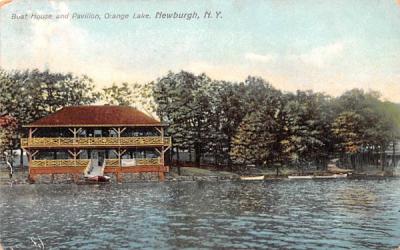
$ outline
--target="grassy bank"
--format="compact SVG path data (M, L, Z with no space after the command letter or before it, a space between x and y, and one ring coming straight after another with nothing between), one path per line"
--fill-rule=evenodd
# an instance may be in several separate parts
M187 166L179 168L181 176L252 176L256 176L263 175L267 178L284 178L291 175L327 175L343 173L350 173L354 176L380 177L385 176L392 176L396 175L394 169L389 167L383 170L382 170L380 166L363 166L362 168L354 169L349 169L339 168L331 164L326 170L306 169L301 170L295 167L284 166L279 168L278 176L275 168L273 167L268 168L256 167L236 167L231 169L228 167L223 168L207 165L200 168ZM178 176L178 172L177 167L172 167L171 170L170 175L174 177Z

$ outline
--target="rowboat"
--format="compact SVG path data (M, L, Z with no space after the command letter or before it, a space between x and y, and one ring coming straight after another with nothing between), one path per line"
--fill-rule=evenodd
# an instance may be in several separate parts
M345 178L349 175L347 174L332 174L334 175L317 176L310 175L304 176L288 176L289 179L332 179L341 178Z
M260 176L240 176L240 179L243 180L264 180L264 175Z
M314 176L314 178L319 179L330 179L341 178L345 178L349 175L345 174L332 174L334 175L322 176Z
M288 176L289 179L311 179L315 176L309 175L305 176Z
M334 175L329 175L327 176L315 176L312 178L317 179L332 179L339 178Z
M90 176L92 177L88 177L87 180L91 182L107 182L111 179L110 178L109 176Z

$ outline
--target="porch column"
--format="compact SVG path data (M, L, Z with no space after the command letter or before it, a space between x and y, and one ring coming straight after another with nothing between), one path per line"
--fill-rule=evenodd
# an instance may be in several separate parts
M164 153L165 155L164 146L164 128L162 127L159 129L161 130L162 146L161 150L162 154L161 155L161 160L160 158L161 162L162 167L163 166L165 165L164 160Z
M25 151L27 155L28 160L28 164L29 174L30 172L32 165L31 167L32 161L32 153L29 151L31 150L25 149Z
M118 154L117 152L118 156L118 162L120 169L122 167L121 160L121 150L122 149L118 148Z
M35 181L34 176L35 178L34 173L32 169L32 162L34 158L34 156L40 151L38 150L33 151L33 152L27 149L25 149L26 153L27 153L28 161L28 179L33 182Z
M28 145L30 145L32 141L33 135L38 129L39 128L33 128L35 129L29 128L28 143ZM22 154L23 156L23 152L21 148L21 157L23 157Z
M77 157L82 151L83 150L79 150L78 153L74 147L74 150L72 151L68 150L68 151L73 157L74 161L74 165L76 168L77 164Z
M29 180L34 182L34 177L31 173L32 163L32 158L30 150L26 149L25 149L28 159L28 178ZM29 133L31 137L31 128L29 132Z
M32 138L34 133L39 129L37 128L33 128L35 129L29 128L29 139L31 139Z
M76 148L74 148L73 156L74 160L74 165L76 168L77 164L77 155ZM74 136L74 140L75 142L76 135L75 133Z
M72 128L74 129L69 128L68 130L73 134L73 141L74 145L76 143L77 135L77 134L81 132L82 128L77 128L79 129L75 128Z
M166 150L165 151L164 144L164 128L162 127L159 128L157 127L154 128L160 133L161 141L161 151L159 151L156 147L156 151L160 154L160 163L163 167L164 165L164 154Z
M31 160L35 160L35 156L39 153L39 150L35 150L34 152L31 152Z
M118 148L118 150L114 150L118 157L119 166L120 168L122 167L121 160L121 156L127 151L126 149L122 150L120 149L122 148Z
M119 128L111 128L117 133L119 142L120 142L121 135L126 129L126 127L120 128L122 127L117 127Z

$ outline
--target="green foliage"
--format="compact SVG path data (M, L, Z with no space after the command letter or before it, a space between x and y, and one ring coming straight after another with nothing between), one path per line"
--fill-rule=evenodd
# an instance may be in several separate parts
M129 106L133 102L132 97L132 90L129 88L128 83L124 83L123 82L121 86L117 86L114 82L111 87L106 87L102 89L101 99L107 103L107 104L114 105Z
M265 165L279 159L281 152L280 142L281 138L280 132L282 128L280 119L282 111L282 93L271 86L271 85L260 78L252 77L248 77L242 86L242 97L244 101L243 113L249 112L242 120L236 134L231 137L232 142L230 154L235 163L249 163L259 165Z
M254 164L258 166L265 165L274 161L274 159L277 155L276 148L277 142L277 134L275 132L276 125L274 119L267 113L257 111L257 112L250 113L245 117L240 125L236 134L232 139L232 148L230 154L232 158L236 163L245 164Z
M157 109L156 104L154 100L154 95L153 91L154 87L154 82L152 82L145 84L141 84L135 83L131 85L132 93L133 105L144 111L148 114L155 117Z
M229 164L230 162L229 152L231 151L231 140L236 133L236 131L247 112L245 105L243 87L245 86L239 84L222 81L221 82L213 81L212 93L210 93L210 102L214 115L210 121L209 132L210 139L207 149L209 152L213 152L213 156L217 163Z
M154 99L157 106L157 114L161 120L170 124L168 131L174 138L174 144L177 148L186 149L195 151L196 161L199 165L201 156L204 152L206 147L210 140L209 125L213 117L214 111L210 103L213 86L211 79L204 74L196 76L187 72L182 71L177 74L170 72L164 77L159 79L155 82L153 91L154 95Z
M0 159L4 158L5 156L4 152L8 150L12 150L13 148L13 140L16 134L17 126L16 120L13 118L8 116L5 116L1 117L4 121L2 125L0 127Z
M6 72L2 70L0 73L0 107L2 112L11 115L16 118L20 124L26 124L31 122L57 110L65 106L88 104L95 102L97 98L91 79L86 76L81 77L77 77L70 74L52 73L48 71L30 70L22 71Z
M322 158L327 149L326 139L326 127L329 126L328 114L325 113L324 105L326 101L326 97L320 94L309 91L297 91L296 94L287 94L283 112L285 120L283 120L284 132L283 139L281 142L282 148L282 157L288 161L294 163L310 162L318 158Z
M94 90L94 86L91 79L86 76L78 77L71 74L52 73L48 71L40 71L36 69L32 70L7 72L0 69L0 113L11 115L12 117L16 118L18 127L17 132L23 134L22 126L47 115L65 106L88 104L95 102L99 96Z
M283 93L261 78L250 76L240 83L213 80L205 74L197 75L183 71L176 73L171 72L153 82L145 84L116 84L102 89L101 93L95 92L92 80L86 76L78 77L71 74L52 73L48 71L31 70L7 72L0 69L0 114L9 114L17 119L16 132L2 130L3 145L7 144L6 139L10 134L22 132L21 125L29 123L59 109L63 106L89 104L101 99L105 103L116 105L133 105L151 115L156 114L161 121L169 124L168 132L173 138L173 144L176 149L195 152L195 161L199 164L202 157L211 155L216 163L229 164L233 162L241 164L274 165L281 163L303 165L313 163L318 164L338 154L351 154L375 152L384 152L396 140L400 138L400 105L381 100L378 92L365 92L359 89L350 90L335 98L310 91L298 91L294 93Z
M379 102L377 106L376 107L376 112L382 114L391 127L391 132L392 132L394 137L395 137L400 140L400 104L396 104L391 102L386 101L384 102Z
M154 82L153 89L154 99L158 116L170 125L168 132L173 136L175 146L182 150L195 150L197 163L204 154L212 155L216 162L228 163L232 160L236 163L245 164L272 165L277 162L303 165L311 163L322 164L337 153L351 153L386 148L399 134L399 113L398 105L380 101L378 92L366 92L356 89L345 92L342 96L335 98L310 91L300 91L283 94L261 78L249 76L244 82L236 83L212 80L204 74L198 76L183 71L178 73L170 73Z
M113 83L111 87L105 87L102 89L100 97L101 101L107 104L112 105L133 106L143 111L151 116L156 116L156 104L154 100L153 87L155 83L151 82L146 84L141 84L135 83L131 84L125 83L117 84Z
M340 113L333 123L332 130L333 133L339 140L337 145L338 149L348 153L354 153L359 151L364 143L363 138L363 120L362 116L352 111L347 111Z
M339 140L338 146L340 151L350 153L372 150L385 150L399 135L399 128L397 120L399 116L400 112L393 103L383 102L379 99L380 95L376 92L370 92L366 93L362 90L358 89L354 89L344 93L343 95L337 98L337 109L338 115L334 122L333 133Z

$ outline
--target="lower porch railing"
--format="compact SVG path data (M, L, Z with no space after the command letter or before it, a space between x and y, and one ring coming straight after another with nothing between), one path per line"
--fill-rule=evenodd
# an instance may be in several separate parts
M30 162L30 166L33 167L87 167L89 163L89 159L60 159L56 160L33 160ZM159 158L136 158L134 164L134 166L159 165L161 165L161 159ZM106 159L106 167L119 167L120 165L119 160L117 159Z
M30 162L30 166L33 167L85 167L88 165L89 161L90 160L84 159L76 159L78 160L70 159L63 159L61 160L33 160Z

